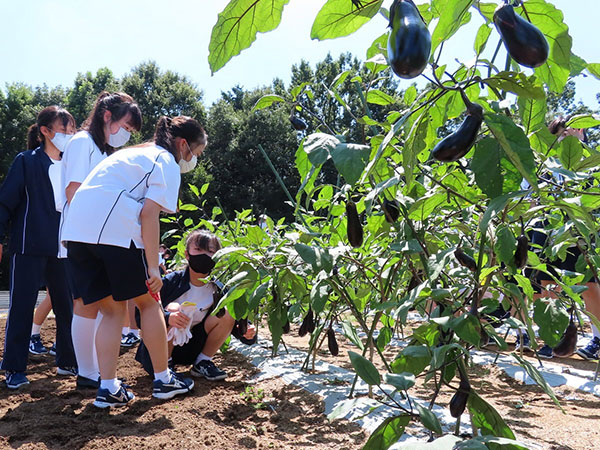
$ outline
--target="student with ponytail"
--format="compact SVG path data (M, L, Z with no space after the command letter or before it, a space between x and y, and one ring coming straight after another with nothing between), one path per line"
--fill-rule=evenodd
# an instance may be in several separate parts
M142 122L141 111L131 96L124 93L116 93L102 92L98 97L92 110L79 132L70 140L63 157L62 185L66 200L61 221L61 235L64 223L69 214L69 205L75 193L95 166L128 142L131 131L140 131ZM95 344L96 320L98 313L98 304L84 305L77 284L72 284L74 300L73 306L74 312L72 326L73 343L77 359L79 371L76 384L78 388L90 388L97 389L99 385L99 372ZM63 247L61 257L67 257L66 248ZM67 268L71 272L71 263Z
M167 364L167 334L161 304L154 299L162 285L158 259L159 237L159 215L161 211L176 212L181 173L193 169L197 156L201 155L207 144L207 135L199 123L190 117L181 116L174 118L162 117L158 122L153 143L145 144L112 154L95 167L73 196L63 228L62 239L66 241L76 283L86 305L98 305L102 316L96 338L101 381L94 405L101 408L126 405L135 396L116 378L116 368L119 355L121 328L127 310L126 301L132 299L140 311L142 333L154 370L153 396L164 400L188 392L193 388L194 382L169 370Z
M14 389L29 383L26 374L30 336L35 305L40 286L47 284L56 318L57 332L56 361L59 375L75 375L77 371L71 336L72 300L63 261L58 258L60 210L64 200L60 186L61 170L61 155L75 130L75 121L69 112L55 105L44 109L38 114L36 123L30 127L28 135L28 147L33 149L18 154L13 163L0 190L0 236L4 237L10 225L10 243L8 254L11 260L9 313L6 324L4 351L1 369L5 370L7 388ZM0 244L0 258L4 247Z

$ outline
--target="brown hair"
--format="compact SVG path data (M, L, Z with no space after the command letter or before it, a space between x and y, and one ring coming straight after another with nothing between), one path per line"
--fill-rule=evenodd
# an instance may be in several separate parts
M154 138L154 143L166 149L175 157L176 161L179 161L179 154L175 147L175 138L179 137L191 143L198 143L202 144L207 142L207 136L205 131L198 121L188 116L180 116L173 118L162 116L157 123Z
M187 236L186 241L186 251L190 252L189 251L190 247L194 245L201 250L215 252L221 249L221 244L217 236L205 230L194 230Z
M27 141L27 149L31 150L38 147L44 143L44 137L39 129L43 126L49 127L57 120L61 120L65 127L70 124L76 127L76 123L74 118L67 110L55 105L44 108L37 116L36 123L30 126L28 130Z
M104 130L105 123L104 118L105 111L111 111L111 121L118 121L130 113L131 117L129 124L137 131L141 130L142 120L141 110L132 97L127 94L121 92L111 93L104 91L99 95L91 112L83 124L82 129L88 131L101 152L107 154L111 154L115 150L106 141Z

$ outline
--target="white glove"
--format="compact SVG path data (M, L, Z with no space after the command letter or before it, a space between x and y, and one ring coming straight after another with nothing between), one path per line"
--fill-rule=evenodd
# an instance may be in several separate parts
M167 335L167 340L173 342L173 345L182 346L187 343L192 336L190 329L192 321L190 320L186 328L180 329L181 328L171 327ZM181 307L181 311L188 317L192 318L196 309L196 303L184 302Z

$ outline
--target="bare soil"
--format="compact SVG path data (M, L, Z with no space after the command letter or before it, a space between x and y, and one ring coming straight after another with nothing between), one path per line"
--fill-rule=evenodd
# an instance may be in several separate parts
M287 385L277 378L254 383L250 381L256 370L242 355L232 351L215 358L215 363L228 372L228 378L222 382L210 382L203 379L195 379L196 385L192 394L164 402L151 397L151 379L134 359L135 348L122 352L117 373L131 386L136 398L130 406L110 411L97 409L92 405L95 395L95 390L75 390L75 378L57 376L53 356L30 357L28 376L31 383L15 392L6 388L3 382L0 388L0 448L105 449L137 448L186 449L277 449L300 448L323 449L356 449L361 447L367 436L358 425L344 420L330 423L323 413L323 404L320 398L294 386ZM49 318L42 331L43 340L47 347L51 345L54 333L54 321ZM3 348L4 333L0 334L0 348ZM1 319L0 329L4 329L5 320Z

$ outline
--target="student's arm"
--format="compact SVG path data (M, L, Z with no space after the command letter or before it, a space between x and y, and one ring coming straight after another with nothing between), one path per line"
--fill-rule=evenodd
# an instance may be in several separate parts
M160 291L163 284L158 266L159 229L159 217L162 207L151 199L146 198L145 202L140 214L142 240L144 244L145 255L148 265L148 282L150 290L154 293Z
M83 183L74 182L70 182L66 188L65 189L65 193L67 201L70 204L75 193L81 185Z
M14 212L23 200L23 196L25 189L24 158L22 154L18 154L9 170L4 182L0 188L0 242L3 240L7 232L8 224L12 217ZM2 246L0 243L0 261L2 257Z

